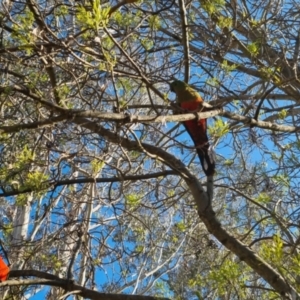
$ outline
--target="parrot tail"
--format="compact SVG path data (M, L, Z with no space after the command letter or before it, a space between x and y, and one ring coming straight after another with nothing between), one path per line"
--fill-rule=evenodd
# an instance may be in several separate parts
M212 148L210 147L208 143L207 143L200 148L197 148L198 157L199 157L203 170L207 177L208 176L213 176L215 172L215 163L214 152Z

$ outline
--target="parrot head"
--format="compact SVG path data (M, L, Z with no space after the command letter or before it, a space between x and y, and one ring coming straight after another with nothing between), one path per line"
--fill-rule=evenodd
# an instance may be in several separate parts
M176 93L177 97L177 102L179 103L192 101L201 102L203 101L199 93L185 82L178 80L174 80L170 85L170 90L175 93Z
M189 85L184 82L179 80L177 80L173 81L170 85L170 90L173 92L177 93L179 91L185 90L188 86Z

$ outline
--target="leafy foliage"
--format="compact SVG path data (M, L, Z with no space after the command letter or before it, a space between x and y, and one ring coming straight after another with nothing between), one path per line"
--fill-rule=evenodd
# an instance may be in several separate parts
M300 10L297 1L242 1L211 0L191 1L153 0L99 1L12 1L3 1L0 16L0 146L1 242L14 270L33 270L47 272L68 280L67 292L73 292L72 283L105 293L151 295L176 299L279 299L282 294L300 293L299 278L299 155L299 23ZM189 81L199 92L205 101L214 106L219 115L208 119L210 143L216 153L217 169L212 207L214 214L200 211L206 197L206 180L195 154L195 148L174 114L178 114L169 85L175 79ZM47 294L47 299L77 298L56 286L47 288L32 281L32 285L14 287L4 291L3 299L27 299L41 289ZM220 232L228 234L226 238L220 238ZM270 272L266 275L261 270L265 267ZM220 222L213 223L215 216Z

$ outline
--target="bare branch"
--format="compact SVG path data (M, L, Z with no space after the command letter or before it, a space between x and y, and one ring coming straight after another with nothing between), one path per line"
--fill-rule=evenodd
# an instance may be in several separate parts
M185 75L185 79L184 77L185 82L189 82L190 70L190 66L189 55L190 57L189 50L189 46L188 29L187 14L184 0L179 0L180 14L181 18L182 34L182 41L184 49L184 57Z
M101 300L169 300L169 298L154 297L150 296L138 295L133 295L105 293L101 293L94 290L88 289L76 284L71 280L59 278L59 277L48 273L32 270L10 270L10 277L35 276L40 278L38 279L9 280L1 283L0 282L0 286L4 287L7 286L32 285L46 285L60 287L64 289L68 292L76 291L76 295L90 299Z

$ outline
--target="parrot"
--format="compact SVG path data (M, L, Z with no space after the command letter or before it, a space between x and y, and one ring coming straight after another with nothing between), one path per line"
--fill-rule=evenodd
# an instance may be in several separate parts
M215 172L215 162L213 156L211 152L207 134L207 124L206 119L195 120L190 120L182 122L194 143L197 150L197 153L201 163L203 170L207 177L213 176ZM202 106L204 102L199 93L185 82L178 80L174 80L170 85L171 91L175 93L177 97L176 101L179 106L183 109L189 111L205 111L205 107Z
M1 282L6 280L10 271L10 269L6 264L0 255L0 280Z

